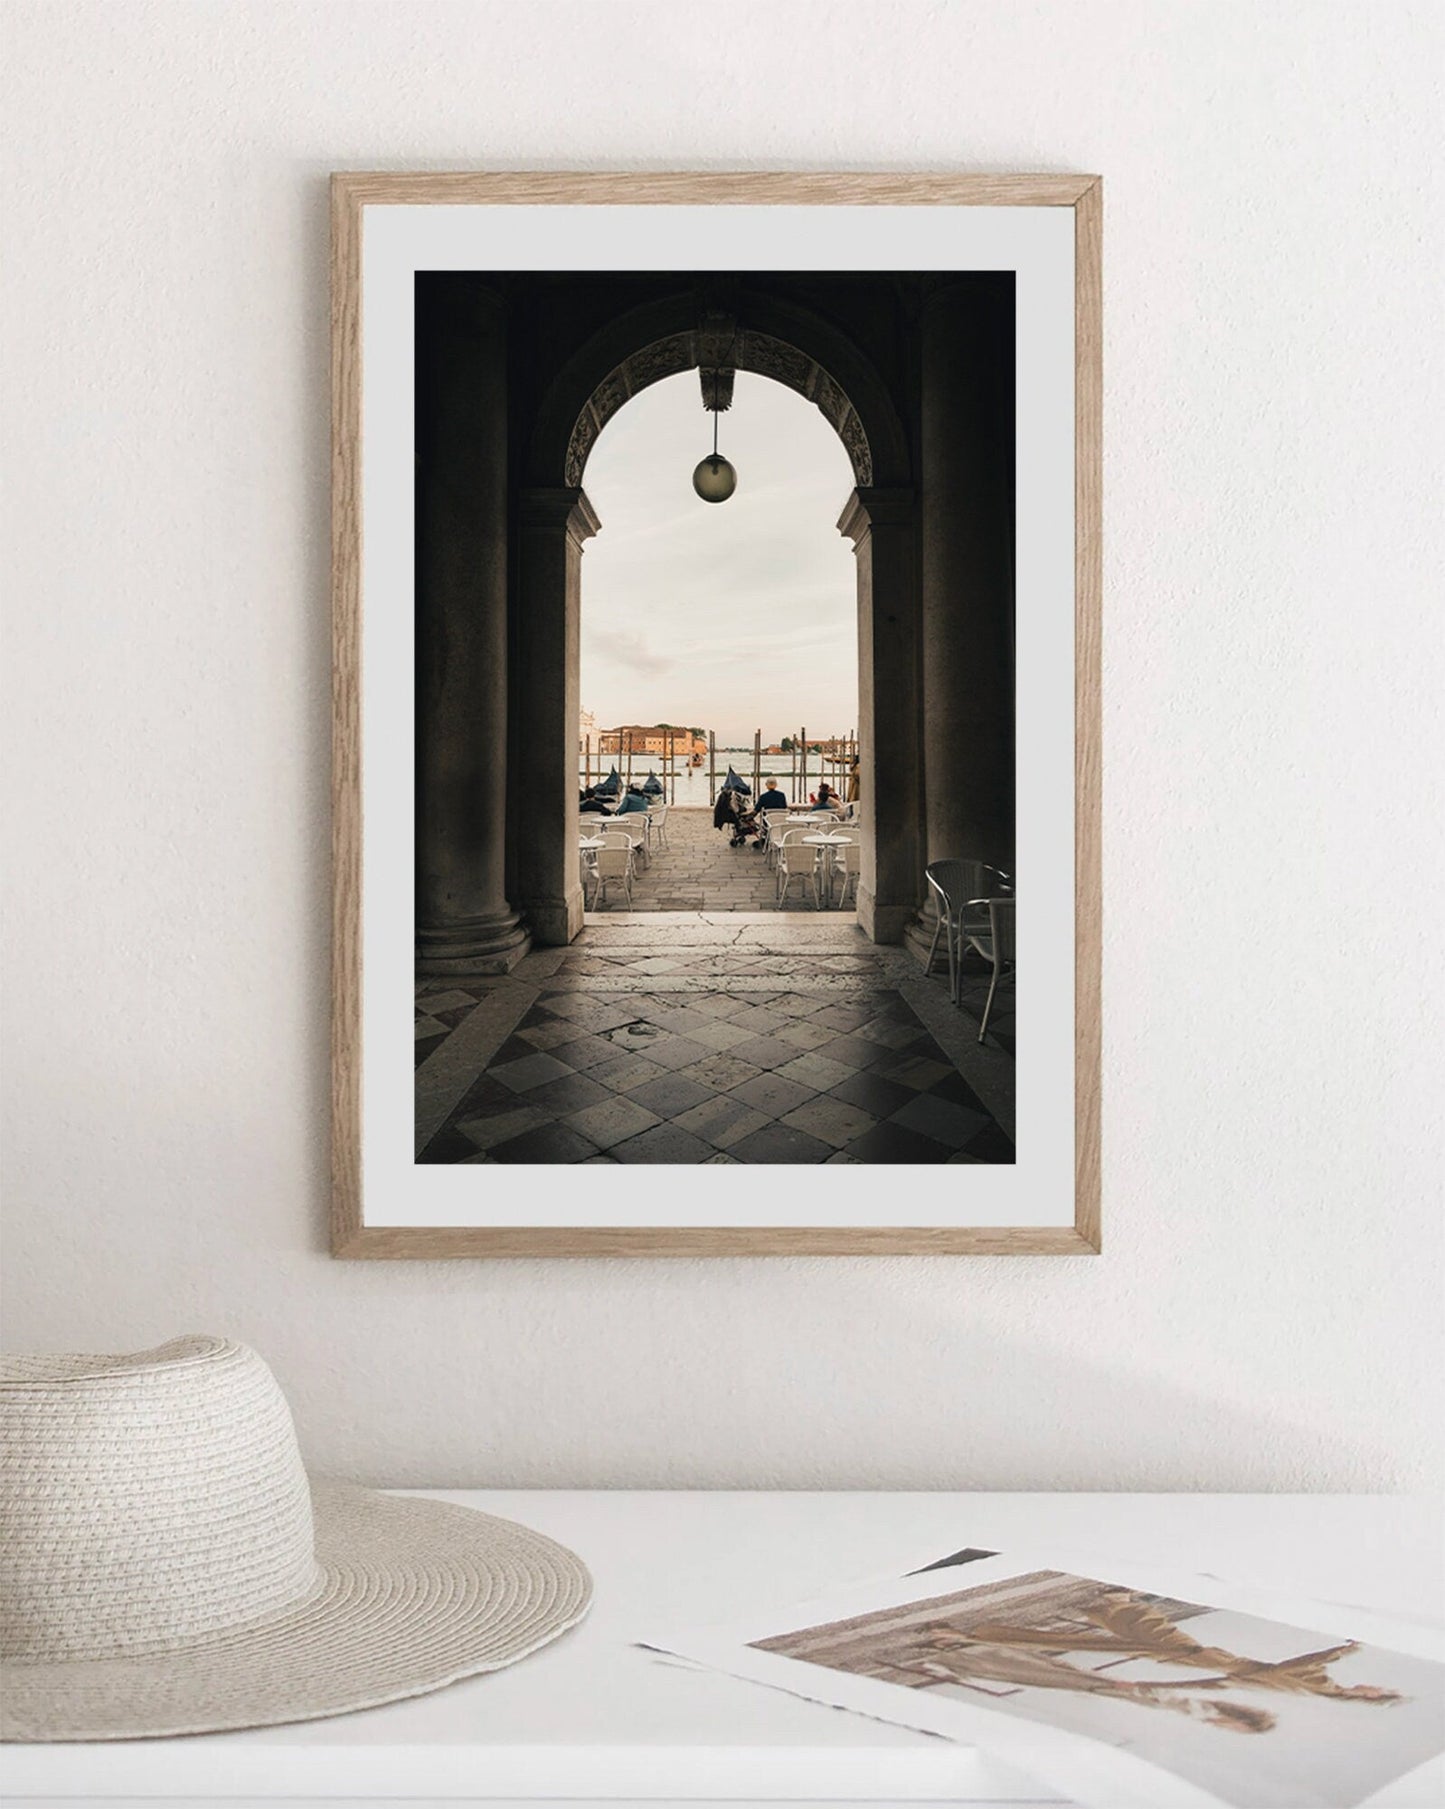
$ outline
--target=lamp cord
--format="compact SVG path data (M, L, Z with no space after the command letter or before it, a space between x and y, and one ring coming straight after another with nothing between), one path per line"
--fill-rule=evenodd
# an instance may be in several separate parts
M714 420L714 444L712 457L715 462L719 457L718 440L720 409L717 405L719 401L718 387L723 366L714 367L713 416ZM728 350L724 362L726 367L735 370L733 359L738 337L738 330L735 326Z

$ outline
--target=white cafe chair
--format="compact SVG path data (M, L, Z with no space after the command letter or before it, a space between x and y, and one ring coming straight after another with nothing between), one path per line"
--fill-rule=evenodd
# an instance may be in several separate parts
M591 909L596 910L603 896L608 896L610 903L610 887L614 882L622 887L630 910L632 903L633 849L630 840L620 837L608 837L605 846L596 852L592 871L595 883Z
M646 813L641 812L628 812L605 820L608 833L619 833L625 835L632 843L635 856L645 860L648 854L647 843L648 838Z
M789 812L787 807L767 809L761 813L767 826L767 837L765 858L768 866L776 866L778 839L785 832L786 822Z
M594 871L597 852L595 848L579 847L579 863L584 890L588 876ZM579 833L579 842L584 839L598 839L600 832L588 826L588 820L584 818Z
M786 898L789 885L794 881L812 887L815 908L821 908L821 860L829 851L825 848L814 848L806 845L805 838L816 831L805 828L795 828L785 832L779 840L777 862L777 903L780 907Z
M831 851L823 849L824 853L832 852L835 857L835 872L841 876L842 884L838 900L838 909L844 908L851 890L855 907L857 900L857 891L860 873L861 848L857 838L851 838Z

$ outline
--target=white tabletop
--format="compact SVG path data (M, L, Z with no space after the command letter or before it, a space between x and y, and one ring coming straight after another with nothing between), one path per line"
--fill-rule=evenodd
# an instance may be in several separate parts
M1213 1573L1236 1582L1285 1589L1426 1622L1443 1620L1437 1507L1385 1497L546 1492L447 1493L440 1496L524 1521L575 1547L594 1571L597 1598L588 1620L547 1648L507 1670L405 1702L317 1722L225 1735L87 1745L4 1748L6 1805L144 1803L406 1802L662 1804L1059 1803L1059 1796L963 1747L671 1661L633 1645L637 1638L794 1601L895 1566L911 1568L970 1544L999 1549L1047 1543ZM1380 1809L1436 1802L1441 1769L1370 1799Z

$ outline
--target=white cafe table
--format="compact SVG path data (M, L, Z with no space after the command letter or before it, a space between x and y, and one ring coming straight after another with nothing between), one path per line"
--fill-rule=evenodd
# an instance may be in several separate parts
M293 1804L453 1806L700 1805L1060 1804L1063 1798L974 1750L669 1660L633 1644L638 1638L791 1603L857 1578L914 1568L964 1547L1059 1546L1195 1570L1428 1622L1442 1617L1438 1506L1399 1497L476 1491L439 1495L523 1521L573 1546L593 1568L597 1597L587 1621L510 1669L382 1708L292 1726L178 1739L2 1748L6 1807L127 1805L127 1809ZM1438 1765L1370 1798L1372 1809L1410 1809L1444 1800Z
M803 844L821 850L816 859L819 864L819 908L823 908L824 904L831 905L835 860L831 850L849 845L850 838L842 834L827 832L821 832L802 836Z

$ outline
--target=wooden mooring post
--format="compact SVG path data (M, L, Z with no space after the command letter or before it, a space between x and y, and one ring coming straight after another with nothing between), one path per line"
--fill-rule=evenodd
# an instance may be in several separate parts
M760 793L761 757L761 730L755 730L754 745L753 778L753 798L755 802Z
M716 755L715 732L709 729L708 736L708 767L709 789L709 807L715 805L717 796L716 779Z

